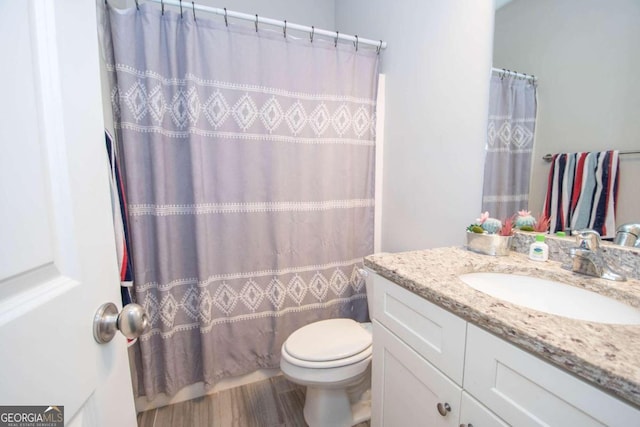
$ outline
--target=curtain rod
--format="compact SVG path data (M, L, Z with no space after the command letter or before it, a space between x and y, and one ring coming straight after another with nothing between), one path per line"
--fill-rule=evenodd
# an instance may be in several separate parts
M618 155L623 155L640 154L640 151L619 151ZM548 162L551 162L553 159L554 154L546 154L541 158L544 160Z
M381 50L387 48L387 43L381 40L374 40L346 34L339 33L338 31L331 31L269 18L234 11L195 4L194 2L187 1L181 2L177 0L147 0L156 3L179 7L193 12L200 11L225 16L225 23L227 17L235 18L255 22L257 32L258 24L265 24L279 27L284 29L284 35L286 38L286 30L291 29L309 33L311 38L316 34L330 37L341 40L350 41L358 45L360 44L374 46Z
M516 71L513 71L505 69L492 67L491 71L497 73L502 73L506 75L518 77L535 81L537 81L537 77L533 75L529 75L524 73L520 73Z

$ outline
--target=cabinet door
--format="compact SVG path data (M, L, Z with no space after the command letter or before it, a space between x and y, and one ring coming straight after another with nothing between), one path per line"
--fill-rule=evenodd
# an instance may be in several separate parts
M374 290L374 319L378 321L450 378L461 387L463 370L466 328L466 321L392 282L376 274L372 274Z
M378 322L374 320L373 325L374 352L372 370L372 427L389 427L410 426L457 427L460 410L461 388L394 335ZM439 414L439 410L444 411L444 415ZM448 412L443 408L449 408Z
M460 427L508 427L508 425L479 402L464 391L463 390L462 395L460 418Z
M465 360L464 389L512 426L640 426L640 411L562 370L473 325L469 325L467 331L467 347Z

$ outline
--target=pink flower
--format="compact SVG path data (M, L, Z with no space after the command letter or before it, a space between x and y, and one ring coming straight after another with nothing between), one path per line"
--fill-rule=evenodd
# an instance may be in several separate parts
M487 211L483 213L481 213L480 218L477 218L476 221L479 224L483 224L489 217L489 212Z
M518 210L518 215L522 217L530 216L530 211L526 210L520 210L519 212Z

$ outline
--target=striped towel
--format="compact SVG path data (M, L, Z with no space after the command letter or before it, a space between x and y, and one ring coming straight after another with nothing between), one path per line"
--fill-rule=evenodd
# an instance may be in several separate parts
M120 175L119 164L113 137L105 130L105 139L110 168L110 180L111 198L113 213L113 219L116 243L117 258L120 275L121 293L123 306L132 302L130 290L133 284L132 271L129 246L126 207L126 201L124 191L123 183Z
M567 153L554 155L549 175L547 193L545 200L544 214L550 218L550 232L585 229L589 228L599 232L602 237L610 238L615 236L615 211L617 202L618 184L619 156L618 150L599 152Z

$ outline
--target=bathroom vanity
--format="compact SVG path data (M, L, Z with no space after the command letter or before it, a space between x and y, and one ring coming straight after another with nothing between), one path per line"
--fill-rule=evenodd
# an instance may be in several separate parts
M562 317L516 305L475 290L460 280L459 275L475 272L494 272L538 277L558 281L607 296L634 307L640 307L640 281L614 282L574 274L561 268L558 262L537 263L516 252L506 257L492 257L473 253L460 248L441 248L407 253L373 255L364 259L373 283L373 332L374 352L372 386L372 426L417 425L442 426L602 426L623 426L640 425L640 325L604 324Z

